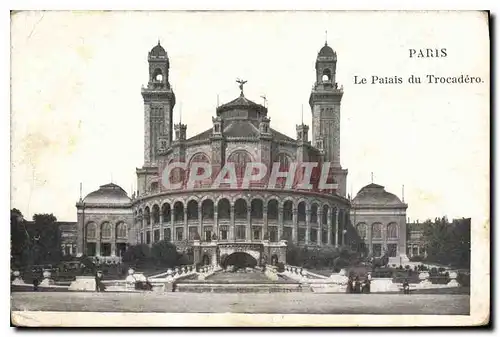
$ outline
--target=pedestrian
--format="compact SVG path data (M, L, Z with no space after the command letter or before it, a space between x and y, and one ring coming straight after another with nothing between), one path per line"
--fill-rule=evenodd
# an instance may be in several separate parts
M351 275L348 279L346 291L346 293L352 293L353 291L353 281Z
M370 293L370 289L371 281L368 279L366 279L364 283L364 285L363 292L366 293Z
M102 272L97 270L95 278L96 288L96 292L100 292L102 290L101 288Z
M405 278L403 284L403 290L404 294L408 294L410 293L409 288L409 284L408 279Z
M38 278L35 277L33 280L33 289L34 291L38 291L39 282Z
M356 276L354 286L354 293L361 293L361 284L359 280L359 278L360 277Z

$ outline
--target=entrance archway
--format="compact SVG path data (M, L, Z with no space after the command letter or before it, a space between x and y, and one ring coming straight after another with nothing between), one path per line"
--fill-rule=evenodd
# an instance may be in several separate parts
M206 254L204 254L202 258L202 264L203 266L210 265L210 257Z
M243 252L234 252L226 257L221 263L223 268L227 266L234 266L238 268L248 268L246 267L254 268L258 263L256 259L254 257L247 253Z

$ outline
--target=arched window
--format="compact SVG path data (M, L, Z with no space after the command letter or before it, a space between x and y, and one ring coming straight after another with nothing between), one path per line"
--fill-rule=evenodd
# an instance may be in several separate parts
M326 225L327 224L328 216L329 207L326 205L324 205L323 208L322 217L322 221L321 221L323 225Z
M178 201L174 203L174 221L183 221L184 219L184 207L182 202Z
M184 181L185 171L183 168L179 167L175 167L170 171L169 180L171 184L177 184ZM182 162L178 159L173 159L171 160L170 160L168 165L171 165L176 162Z
M359 223L357 226L357 230L358 234L361 239L366 239L367 233L367 228L365 223Z
M202 202L202 219L214 219L214 204L213 200L209 199L207 199Z
M169 203L164 203L162 206L162 213L163 219L162 219L164 223L167 223L171 221L171 207Z
M331 80L331 73L330 69L326 68L327 69L324 69L322 77L322 81L325 82L330 82Z
M159 206L155 204L152 208L152 216L153 224L158 224L159 222L159 216L160 211Z
M87 238L90 239L96 239L96 231L97 227L95 223L93 222L89 222L87 225Z
M283 207L283 220L286 221L292 221L293 219L293 205L292 201L288 200L284 202Z
M278 218L278 202L276 199L272 199L270 200L269 200L267 208L268 215L268 219L277 220Z
M242 178L244 175L247 163L253 162L252 161L250 154L246 151L242 150L237 150L237 151L232 152L227 161L233 163L235 167L235 171L237 178Z
M220 199L222 200L219 200L217 208L218 208L218 219L230 219L230 204L229 200L225 199Z
M376 223L372 225L372 238L375 239L381 239L382 237L382 226L380 223Z
M297 211L298 221L305 221L306 219L306 208L305 201L304 203L303 201L298 204Z
M195 163L204 163L209 164L210 162L209 157L204 153L199 152L193 155L189 163L189 168L187 169L191 170L192 165ZM197 175L201 175L204 174L204 168L202 167L198 167L197 171ZM203 182L199 180L198 180L196 181L195 182L194 187L201 187L203 186ZM187 178L190 174L188 173ZM206 179L209 180L209 179L210 178Z
M156 68L153 73L153 80L159 82L161 82L163 79L163 75L161 69L157 68Z
M286 172L290 169L290 165L292 162L292 160L288 154L284 153L279 153L276 159L277 163L279 163L279 172ZM276 185L278 188L282 188L285 186L287 177L278 177L276 181Z
M148 206L147 206L144 211L144 217L146 225L150 225L151 221L150 214L150 210Z
M280 171L286 171L289 167L292 160L291 159L289 155L285 153L279 153L277 157L277 162L279 162L280 166Z
M127 226L125 223L121 222L122 223L117 224L116 229L116 238L120 238L123 239L127 237Z
M104 239L111 239L111 224L108 222L104 222L101 226L101 238Z
M310 219L311 223L317 223L318 221L318 208L317 204L312 204L311 207L311 215Z
M254 219L262 219L263 217L263 201L260 199L253 199L251 202L251 217Z
M396 223L390 223L387 227L387 237L390 238L398 238L398 227Z
M188 203L188 210L187 208L188 216L188 220L194 220L198 219L198 202L195 200L190 200Z
M235 219L246 219L247 217L247 208L246 201L243 199L238 199L237 201L236 199L234 210L235 208Z

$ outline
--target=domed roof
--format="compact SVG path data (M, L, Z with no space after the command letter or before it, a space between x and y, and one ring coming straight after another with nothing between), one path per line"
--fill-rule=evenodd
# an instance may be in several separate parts
M352 201L352 205L364 205L387 206L402 206L404 205L399 198L395 195L386 191L385 190L384 186L379 185L371 183L360 190L356 196Z
M332 57L335 56L335 53L332 48L325 43L325 44L321 49L318 54L318 56Z
M242 94L239 97L227 103L220 106L216 109L218 113L225 111L236 109L254 109L263 112L267 113L267 109L263 106L252 101L248 99Z
M150 53L150 56L159 57L157 56L165 57L167 54L164 48L160 45L160 41L158 41L158 44L154 47L152 49Z
M84 198L83 202L87 203L100 204L113 204L120 205L130 203L131 199L128 197L126 192L119 186L110 182L109 184L103 185L97 190L90 193Z

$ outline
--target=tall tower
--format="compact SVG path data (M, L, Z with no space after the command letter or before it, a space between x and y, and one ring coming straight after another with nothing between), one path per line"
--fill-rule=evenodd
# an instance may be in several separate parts
M169 81L169 59L165 50L159 43L148 53L149 73L149 79L147 87L141 90L144 102L144 166L149 167L158 165L158 151L159 147L168 148L172 141L173 126L172 119L173 110L175 103L175 96L171 88Z
M315 66L316 74L316 81L313 86L310 96L309 102L312 114L312 145L316 147L321 147L325 162L331 162L331 173L335 181L338 185L337 193L345 198L346 192L346 188L347 170L342 169L340 161L340 106L343 93L343 89L338 87L336 80L336 71L337 55L330 46L325 41L325 44L318 53Z
M343 90L338 88L336 80L336 70L337 54L325 43L318 54L315 65L316 73L316 81L311 92L309 102L312 113L312 142L313 146L317 146L319 138L323 137L324 143L325 161L331 162L333 167L340 167L340 105L343 94Z

